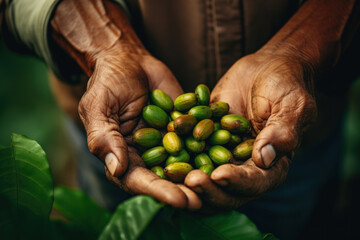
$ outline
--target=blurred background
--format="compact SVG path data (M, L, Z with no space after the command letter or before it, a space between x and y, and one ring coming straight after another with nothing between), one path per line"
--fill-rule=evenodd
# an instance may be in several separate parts
M68 140L68 136L65 129L65 117L57 105L50 89L48 78L48 70L46 66L43 62L32 56L26 56L17 54L8 50L2 41L0 41L0 145L5 146L10 146L10 133L19 133L37 141L43 148L47 154L48 159L50 163L55 184L65 184L73 187L77 186L76 182L74 164L74 156L72 147Z
M65 126L65 115L58 107L51 92L48 81L48 71L44 63L33 57L18 55L9 51L1 41L0 44L0 145L9 146L11 133L20 133L38 141L47 154L50 163L55 185L63 184L73 187L77 187L74 164L74 151L68 139ZM347 108L347 112L345 116L343 137L345 145L343 156L343 163L341 171L341 184L330 182L322 195L322 200L316 210L312 219L304 233L304 238L311 239L353 239L357 234L358 221L360 196L360 77L353 84L350 91Z

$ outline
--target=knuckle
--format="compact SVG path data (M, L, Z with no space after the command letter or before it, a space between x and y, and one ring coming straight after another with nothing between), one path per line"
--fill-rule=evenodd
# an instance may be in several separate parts
M85 104L86 100L84 100L84 97L82 97L79 103L78 108L78 112L81 118L83 119L86 111L85 108L86 110Z
M283 138L284 146L286 146L286 149L295 149L299 142L299 138L298 131L297 131L291 127L287 128L284 128Z
M99 143L98 145L99 140L96 134L92 133L91 133L89 134L88 135L88 146L89 150L92 154L97 155L100 149Z
M297 108L295 112L298 117L298 124L300 128L302 128L307 125L315 121L317 117L317 107L315 99L307 92L302 90L302 94L297 103Z
M80 117L85 118L88 112L91 108L91 105L93 105L94 99L95 98L91 97L89 92L85 92L81 99L80 100L78 106L78 112L80 116Z

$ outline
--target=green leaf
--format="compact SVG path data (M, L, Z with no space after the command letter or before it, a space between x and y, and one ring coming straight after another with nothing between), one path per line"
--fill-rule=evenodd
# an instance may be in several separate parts
M73 225L73 224L57 219L51 219L47 224L45 227L45 233L43 239L60 240L70 240L87 239L91 239L95 237L91 235L91 233L78 227Z
M262 239L265 240L280 240L272 234L271 233L267 233L265 234L264 234Z
M110 221L98 239L102 240L106 240L110 239L119 240L130 240L137 239L148 225L161 208L165 205L158 202L149 196L141 195L132 198L126 201L119 205L117 209L113 215Z
M182 240L179 227L172 220L172 216L174 212L174 208L170 206L167 205L157 214L146 228L139 238L141 240L154 240L165 239L178 240Z
M209 216L201 216L184 212L180 212L180 219L179 219L182 237L186 240L191 239L202 240L202 239L206 240L217 239L215 240L224 239L230 239L255 240L262 239L262 235L253 222L245 216L245 215L235 211L227 212Z
M6 209L0 213L0 224L1 234L18 238L33 236L41 232L41 226L42 222L47 220L52 207L53 197L53 183L48 162L44 151L37 142L21 135L15 134L11 134L11 147L0 147L0 200L1 206L6 206Z
M89 197L85 193L80 190L76 190L65 187L56 187L54 193L54 202L53 207L69 220L73 224L92 233L91 235L95 237L99 236L110 219L110 213L106 210L102 208L98 205Z

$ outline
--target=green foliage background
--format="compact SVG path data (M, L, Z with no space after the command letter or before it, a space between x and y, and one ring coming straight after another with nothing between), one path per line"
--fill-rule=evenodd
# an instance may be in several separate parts
M65 169L72 165L72 149L67 139L64 122L64 115L58 107L51 92L48 79L48 72L47 68L43 62L31 56L26 56L17 54L8 50L2 41L0 41L0 145L8 145L11 133L15 132L23 134L37 141L44 148L52 167L52 172L55 182L69 183L68 179L64 182L62 175ZM70 177L73 183L74 179Z
M12 134L10 146L0 146L0 206L5 206L0 213L0 239L94 239L109 240L131 240L140 239L153 240L164 239L205 240L232 239L255 240L268 239L270 234L262 234L253 222L243 214L233 210L211 215L203 215L182 210L177 210L157 201L149 196L141 195L135 196L130 199L119 204L114 213L109 212L99 206L82 191L59 186L54 189L50 168L45 152L37 142L20 134ZM53 208L61 214L62 218L48 217ZM270 238L276 240L275 236L270 236Z

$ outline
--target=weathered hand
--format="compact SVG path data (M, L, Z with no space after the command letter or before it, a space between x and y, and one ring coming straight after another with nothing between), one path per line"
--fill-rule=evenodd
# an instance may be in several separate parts
M142 161L135 150L127 145L125 137L131 134L138 125L142 109L147 102L149 91L158 88L168 93L173 99L183 92L177 81L169 69L161 62L150 55L137 37L121 8L113 2L106 0L76 1L65 0L58 5L52 23L52 36L58 45L77 61L84 71L90 77L87 83L87 88L78 105L79 114L87 133L89 150L99 158L106 166L108 177L128 192L136 194L148 194L161 201L176 207L193 209L200 208L201 202L195 193L183 185L176 185L168 181L162 180L149 170L145 169Z
M87 133L88 139L88 144L90 151L104 161L111 173L115 176L119 176L127 169L128 161L127 144L122 136L131 133L141 116L142 109L146 103L149 90L160 88L172 93L174 95L179 94L183 91L174 77L166 66L159 61L149 55L126 53L107 50L101 53L101 57L97 58L94 68L94 71L89 80L87 89L82 98L79 104L79 113Z
M300 141L302 133L306 127L316 116L316 105L312 93L312 76L307 67L294 59L258 53L244 57L236 62L222 78L211 93L212 101L223 101L229 103L231 112L245 117L251 121L256 137L252 157L241 165L226 164L215 169L210 178L198 171L191 172L185 180L185 184L202 196L203 200L220 207L235 208L247 201L258 197L267 191L274 188L283 182L287 174L291 158Z
M159 200L175 207L183 208L196 209L201 207L201 201L195 193L183 185L176 185L168 181L161 179L145 167L143 162L134 148L129 147L124 137L132 134L141 117L141 111L147 101L148 92L154 89L159 88L168 93L173 99L182 93L182 89L168 68L161 62L148 55L141 55L105 53L103 58L97 60L94 72L89 80L88 87L79 104L79 112L88 135L88 144L90 151L101 159L105 161L108 177L127 192L135 194L148 194ZM109 172L113 177L110 177Z
M135 149L127 144L125 137L132 135L141 117L141 111L147 100L148 91L158 88L169 93L172 98L181 94L182 90L168 68L162 63L150 56L133 56L129 55L113 57L109 54L105 54L105 59L97 62L94 73L89 81L88 88L79 105L79 112L88 134L88 143L90 151L101 159L105 159L107 175L110 180L129 193L136 194L147 194L154 197L160 201L179 208L197 209L201 207L201 202L198 196L191 190L183 185L176 185L168 181L161 179L145 167L144 163ZM121 59L127 60L124 63ZM120 174L124 174L117 178Z

